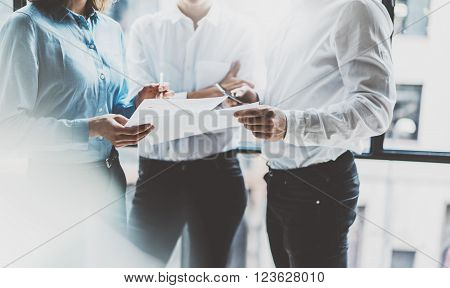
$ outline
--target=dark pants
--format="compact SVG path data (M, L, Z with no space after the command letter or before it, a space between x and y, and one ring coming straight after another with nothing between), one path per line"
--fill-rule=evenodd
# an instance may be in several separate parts
M176 162L169 162L140 158L140 173L135 196L133 202L129 224L129 231L131 239L144 251L166 263L167 263L185 225L188 224L190 246L189 257L190 267L225 267L233 238L243 216L247 200L244 182L238 159L231 152L196 161Z
M265 177L268 187L267 227L272 254L277 267L284 268L322 268L347 267L347 255L348 245L347 236L349 228L354 222L356 215L355 211L359 192L359 180L357 170L352 153L347 152L335 161L294 170L271 170Z

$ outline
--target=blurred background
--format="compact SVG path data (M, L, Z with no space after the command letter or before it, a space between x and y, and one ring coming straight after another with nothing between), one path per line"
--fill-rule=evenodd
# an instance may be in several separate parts
M361 179L361 195L358 208L359 216L350 231L350 267L440 267L442 263L450 266L450 153L450 96L448 87L450 82L450 32L450 2L443 0L397 0L395 12L395 34L393 38L394 60L396 68L398 99L393 122L384 142L384 149L389 157L373 157L374 147L367 143L367 155L362 155L357 161ZM265 183L262 177L267 169L265 161L257 152L259 147L256 142L246 141L242 146L240 157L246 180L249 197L249 203L245 217L234 242L230 267L273 267L265 229ZM243 14L256 23L260 34L277 33L276 25L288 12L289 0L219 0L237 13ZM26 170L26 160L23 156L0 150L0 211L7 216L0 219L0 227L20 226L22 219L8 219L6 210L14 209L7 200L12 198ZM120 0L111 7L107 13L121 24L126 34L134 21L141 15L153 13L174 4L174 0ZM137 148L121 149L121 159L127 175L129 190L131 195L137 179ZM14 250L8 245L22 245L24 251L29 242L19 242L9 233L8 239L0 240L0 264L7 263L14 253L8 253L9 257L2 257L2 252ZM170 266L175 267L183 266L188 256L183 248L189 240L183 237L174 253ZM5 21L19 1L0 0L0 26ZM262 37L261 46L270 48L270 37Z

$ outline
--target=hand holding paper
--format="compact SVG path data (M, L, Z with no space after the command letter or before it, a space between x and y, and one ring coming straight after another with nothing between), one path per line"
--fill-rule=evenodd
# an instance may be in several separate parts
M133 127L124 127L127 123L128 119L121 115L111 115L105 115L92 118L89 121L89 136L94 138L95 137L102 137L106 139L112 143L115 147L119 148L131 145L135 145L141 140L147 136L154 128L151 124L137 125Z
M284 139L287 131L287 117L284 112L278 109L272 107L266 106L261 106L257 108L238 111L233 115L238 119L238 121L243 124L245 128L251 131L256 138L262 139L270 141L279 141Z
M248 104L224 109L216 109L219 105L223 103L226 97L220 97L218 98L192 99L150 99L144 100L127 124L126 127L138 126L144 124L151 124L155 127L154 131L146 138L150 142L156 144L189 137L206 133L218 132L222 130L242 126L233 115L237 111L248 109L257 108L259 103Z

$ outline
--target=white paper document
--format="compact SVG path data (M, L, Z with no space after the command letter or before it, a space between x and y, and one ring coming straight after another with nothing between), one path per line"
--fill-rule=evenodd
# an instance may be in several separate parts
M155 144L166 142L207 133L213 133L230 128L240 127L241 125L233 115L237 111L250 109L259 107L259 103L255 103L222 109L215 109L224 102L227 97L221 97L219 98L193 99L154 99L144 100L130 119L126 126L129 127L145 124L151 124L156 127L147 137L145 141Z

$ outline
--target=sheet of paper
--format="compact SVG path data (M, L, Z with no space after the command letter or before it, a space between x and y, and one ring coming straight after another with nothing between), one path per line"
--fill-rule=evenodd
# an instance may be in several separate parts
M144 100L141 104L137 109L128 122L126 126L131 127L146 124L151 124L147 121L153 120L153 118L149 118L148 116L160 115L166 112L189 111L187 112L197 113L203 111L209 111L215 108L223 102L227 97L219 97L217 98L193 99L150 99Z
M154 101L156 100L144 101L126 126L134 126L144 124L152 124L156 127L145 140L153 144L157 144L207 133L212 133L241 126L241 125L233 115L237 111L255 108L260 104L256 103L217 110L213 110L226 99L222 98L201 99L197 100L189 99L177 100L173 99L170 104L165 100Z

